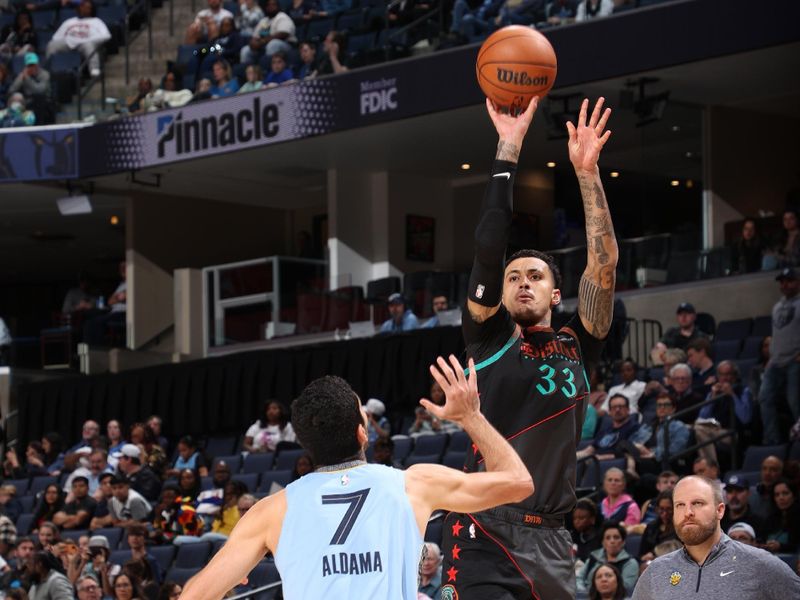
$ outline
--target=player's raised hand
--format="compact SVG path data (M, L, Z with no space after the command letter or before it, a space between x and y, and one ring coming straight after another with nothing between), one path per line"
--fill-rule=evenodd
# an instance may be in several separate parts
M500 112L488 98L486 101L487 110L501 141L509 142L520 146L532 121L537 108L538 108L539 98L534 96L527 107L516 116L509 113Z
M430 366L430 371L432 375L442 388L445 394L445 406L439 406L426 399L421 399L420 404L436 417L442 419L461 422L479 412L480 406L477 385L477 377L472 358L468 363L470 373L468 379L464 374L464 370L455 355L450 355L448 363L443 357L439 357L436 364Z
M604 130L611 113L610 107L603 110L604 98L600 97L597 101L590 117L588 117L589 99L584 99L581 106L577 126L571 122L567 122L566 126L569 137L568 145L569 157L576 172L594 172L597 168L597 163L601 150L611 134L611 130Z

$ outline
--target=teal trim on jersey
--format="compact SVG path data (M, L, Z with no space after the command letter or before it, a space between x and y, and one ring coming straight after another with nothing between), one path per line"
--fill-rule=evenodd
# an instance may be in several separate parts
M591 392L591 388L587 374L585 368L582 371L586 385L587 394Z
M521 334L516 328L515 331L503 347L490 357L474 366L476 371L480 370L492 364L501 358L513 345L521 335ZM470 369L468 368L464 370L465 376L470 374Z

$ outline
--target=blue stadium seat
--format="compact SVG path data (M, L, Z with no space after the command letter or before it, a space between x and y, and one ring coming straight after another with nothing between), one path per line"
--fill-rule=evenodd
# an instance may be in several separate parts
M305 453L305 451L301 449L296 450L284 450L280 452L277 457L274 468L277 470L293 470L297 459Z
M415 464L436 464L440 463L441 455L435 454L430 455L409 455L404 462L404 466L407 467L411 466Z
M12 74L16 75L20 74L25 67L24 62L24 55L16 55L12 58L11 65Z
M320 41L324 39L330 31L334 29L334 18L325 18L311 21L305 34L305 38L315 41Z
M749 318L727 321L721 321L718 325L715 338L715 341L726 340L742 340L749 336L752 328L752 320Z
M448 467L460 470L463 468L466 458L467 452L459 452L448 450L445 454L442 460L442 464Z
M79 69L82 62L82 58L78 51L70 51L66 52L60 52L52 55L49 60L49 69L51 73L61 73L74 72Z
M280 580L280 576L275 563L271 560L261 560L248 575L248 586L253 589L271 584Z
M763 337L759 336L748 336L745 340L739 353L739 359L758 359L760 355Z
M787 444L769 446L750 446L746 449L745 454L741 468L742 471L760 471L762 461L769 456L775 456L783 460L786 458L788 448Z
M99 6L97 9L97 17L109 26L116 25L123 26L126 18L126 11L124 6L110 5L112 6Z
M212 471L216 464L223 461L227 464L231 471L231 473L238 473L241 467L242 458L240 454L234 454L236 455L219 456L215 457L212 462Z
M794 572L797 566L799 555L796 554L780 553L775 555L781 560L787 564L792 570Z
M750 359L738 359L734 361L739 369L741 381L747 381L749 377L751 371L757 364L759 360L752 358Z
M118 550L112 550L108 560L109 564L116 565L124 565L131 557L132 552L128 549L120 549Z
M715 340L713 344L713 354L715 362L717 362L724 360L734 360L738 358L741 344L741 341L737 339L730 339L726 340Z
M241 482L246 486L249 493L253 493L257 489L258 485L259 473L237 473L232 475L232 480Z
M772 319L770 315L764 316L754 318L751 333L752 336L758 336L762 338L772 335Z
M174 566L168 570L165 580L174 582L182 586L193 576L200 571L201 567L189 568L185 568Z
M13 485L16 490L16 496L19 498L28 494L29 485L30 483L29 479L7 479L3 481L3 485Z
M199 50L204 46L201 45L179 45L178 48L176 60L176 64L180 66L185 66L194 60L196 60L195 52Z
M35 496L44 491L48 485L57 483L58 481L57 477L51 476L38 476L40 477L35 477L31 480L28 494Z
M33 495L26 495L18 498L23 509L23 512L27 513L29 512L33 512L36 499Z
M34 515L31 513L24 513L19 515L16 522L17 536L24 536L29 534L33 521Z
M373 49L374 48L376 35L374 32L364 33L351 35L348 39L347 48L347 54L350 56L354 56L363 54Z
M406 436L394 436L392 440L394 444L394 449L393 456L395 460L402 463L412 450L413 444L413 439Z
M285 487L291 482L292 470L277 470L275 471L270 471L262 473L258 489L258 493L265 494L269 493L271 487L273 482Z
M364 16L363 12L360 10L356 12L349 12L340 14L336 22L336 28L338 31L353 32L360 30L363 24ZM348 42L348 49L350 49L350 45L351 37Z
M62 530L60 534L62 539L75 541L77 544L81 536L86 536L90 535L89 529L81 529L79 530Z
M438 434L434 435L424 435L416 437L414 448L412 452L412 456L423 455L436 455L441 457L448 440L448 436L443 434Z
M792 442L789 451L787 459L791 460L800 461L800 440Z
M270 452L266 453L252 453L245 457L242 468L242 473L261 473L271 470L274 462L274 454Z
M468 434L463 431L457 431L450 434L450 439L447 448L448 452L453 451L458 452L467 451L471 446L471 440Z
M205 446L205 454L210 457L230 455L236 451L236 446L238 439L236 436L214 436L207 439Z
M124 530L118 527L113 527L111 528L105 528L97 529L92 532L92 536L100 535L104 536L108 541L110 550L117 549L123 536Z
M211 543L203 541L180 545L178 549L174 564L174 567L185 568L202 568L208 560L211 552Z
M170 544L165 545L148 547L148 551L157 561L163 573L167 572L174 559L176 552L176 546Z
M640 551L642 538L642 535L636 534L628 534L625 540L625 550L632 556L637 559L640 555Z
M587 465L580 482L579 487L586 488L593 488L598 480L601 486L605 474L607 470L614 467L622 469L624 471L626 467L625 463L625 459L613 459L596 462L592 461L588 461Z
M219 539L221 540L212 540L211 557L212 557L218 552L226 542L228 540Z
M50 30L54 28L56 16L56 10L41 10L31 13L33 26L37 30Z
M231 12L235 17L239 15L240 11L239 3L234 1L228 1L223 4L224 8Z

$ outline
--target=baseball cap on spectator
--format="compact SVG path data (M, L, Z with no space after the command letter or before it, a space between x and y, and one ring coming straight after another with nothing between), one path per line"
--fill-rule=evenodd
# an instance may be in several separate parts
M405 300L401 293L395 292L388 297L387 303L391 305L392 304L405 304Z
M377 417L381 417L385 412L385 404L381 401L374 398L370 398L367 402L365 406L365 411Z
M122 456L139 459L141 455L141 452L138 446L133 444L124 444L120 451Z
M732 488L747 489L750 487L749 481L746 476L739 474L732 474L725 478L725 488L732 487Z
M731 525L728 531L728 535L736 531L743 531L749 535L753 539L757 538L755 532L753 528L750 524L743 522L738 522Z
M795 280L798 278L797 273L792 267L783 268L776 278L776 281L789 280Z
M39 59L37 54L33 52L27 52L24 56L24 65L26 66L39 64Z
M88 545L89 549L96 548L104 548L110 551L110 546L107 538L103 535L95 535L90 537Z
M694 307L691 303L685 302L680 303L676 311L676 315L683 312L693 313L697 313Z
M17 531L12 521L8 517L4 516L0 518L0 542L5 543L10 546L15 546L17 539Z

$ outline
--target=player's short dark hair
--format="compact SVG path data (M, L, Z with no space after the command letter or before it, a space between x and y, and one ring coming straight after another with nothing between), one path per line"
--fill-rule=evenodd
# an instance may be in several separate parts
M552 274L554 279L556 289L560 289L562 282L560 270L553 256L541 251L530 249L522 249L514 253L506 260L505 267L507 268L510 263L520 258L537 258L546 263Z
M603 539L606 531L612 529L617 530L620 534L623 541L626 539L627 533L626 529L621 523L612 521L605 521L601 528L601 540Z
M358 397L347 382L337 376L325 376L310 382L292 404L292 426L299 441L312 457L314 464L323 466L340 463L357 455L361 448L356 436L357 426L364 423L359 406Z
M702 351L709 357L713 359L713 351L712 346L709 340L705 338L696 338L687 343L687 351L691 349L697 352Z

